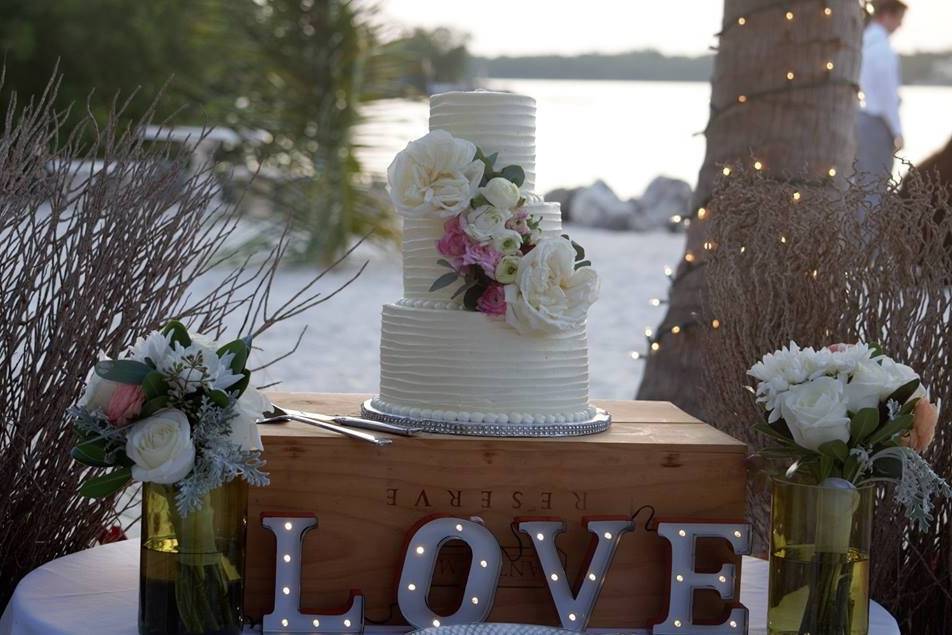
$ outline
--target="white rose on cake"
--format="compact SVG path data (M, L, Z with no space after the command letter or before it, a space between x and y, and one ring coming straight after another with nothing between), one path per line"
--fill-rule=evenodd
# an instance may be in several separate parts
M563 331L580 327L584 324L589 307L598 297L598 277L595 271L588 266L575 270L575 249L569 241L563 238L542 239L530 252L521 258L514 283L505 287L507 308L506 321L521 334L542 334Z
M180 410L170 408L161 410L134 424L127 438L126 445L126 454L134 463L131 470L132 478L138 481L171 484L183 479L193 468L195 456L195 449L191 437L191 427L187 416Z
M489 205L484 205L466 212L461 218L461 225L465 233L477 243L486 243L492 241L494 237L501 235L508 231L505 223L513 216L509 210L502 209Z
M519 232L511 229L502 229L499 233L495 235L492 242L493 248L505 255L514 255L520 253L523 242L523 237Z
M397 155L388 168L388 186L390 197L398 212L406 217L422 217L435 215L446 218L456 215L466 208L477 191L485 168L483 161L475 160L476 146L467 140L455 138L444 130L436 130L413 142Z
M820 445L833 440L848 441L850 437L850 420L847 414L847 404L843 381L836 378L822 376L805 383L792 386L779 397L779 408L795 442L802 447L816 451Z
M516 206L521 196L519 187L507 179L502 177L495 177L488 181L487 185L479 189L479 193L493 206L501 209L510 210Z

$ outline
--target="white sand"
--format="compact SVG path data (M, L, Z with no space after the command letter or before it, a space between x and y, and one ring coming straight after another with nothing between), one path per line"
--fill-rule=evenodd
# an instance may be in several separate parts
M259 385L280 381L280 390L330 392L374 392L378 389L380 320L381 306L402 296L401 262L398 250L363 246L350 260L322 280L319 287L329 293L351 276L363 261L370 260L370 264L362 276L339 295L302 316L281 324L259 338L255 343L264 349L264 358L271 358L291 347L302 326L310 327L297 353L258 374L255 383ZM668 282L663 273L665 265L675 265L683 248L684 236L663 232L644 234L611 232L580 227L568 227L572 237L585 247L601 277L601 295L591 312L589 320L591 395L597 398L631 399L641 378L644 362L632 359L631 351L645 352L644 327L655 327L663 315L664 307L651 307L649 299L667 294ZM313 270L293 269L281 273L276 295L284 297L289 289L298 287L314 274Z

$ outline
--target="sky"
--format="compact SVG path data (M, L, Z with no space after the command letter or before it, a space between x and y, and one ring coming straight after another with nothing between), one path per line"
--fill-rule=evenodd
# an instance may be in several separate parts
M586 52L610 53L650 48L669 54L703 55L715 41L713 35L720 27L724 2L717 0L481 0L472 3L458 0L382 0L380 5L387 21L395 26L446 26L471 33L470 52L480 56L550 54L570 55ZM910 7L904 27L894 36L894 46L901 52L952 50L952 0L906 0Z

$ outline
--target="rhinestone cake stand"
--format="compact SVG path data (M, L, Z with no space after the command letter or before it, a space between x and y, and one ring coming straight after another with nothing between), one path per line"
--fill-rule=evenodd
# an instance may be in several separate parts
M512 424L460 422L420 419L383 412L373 406L372 400L368 399L362 404L361 411L364 418L437 434L493 437L536 438L566 437L589 435L606 431L611 426L611 415L602 409L597 409L595 416L585 421L545 424Z

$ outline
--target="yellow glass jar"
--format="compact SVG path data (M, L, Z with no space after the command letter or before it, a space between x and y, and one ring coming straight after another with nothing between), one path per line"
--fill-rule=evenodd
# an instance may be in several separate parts
M239 635L242 629L243 573L247 502L247 489L244 481L238 478L206 495L202 508L183 517L176 511L174 486L151 483L143 483L140 564L139 629L140 635Z
M869 590L869 568L872 516L876 488L872 486L854 488L841 479L828 479L824 487L774 479L772 491L770 569L768 603L768 632L773 635L866 635L868 631Z

